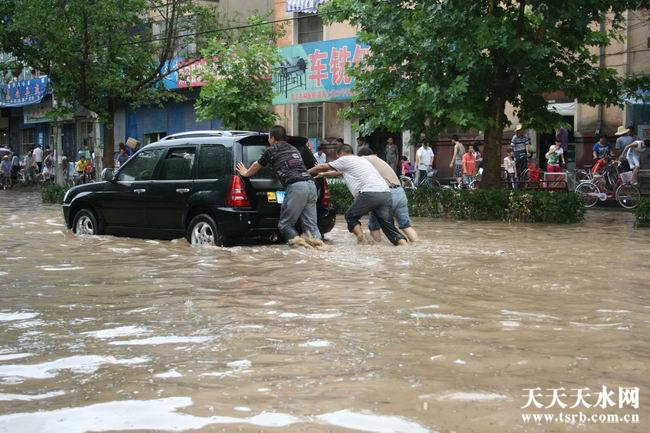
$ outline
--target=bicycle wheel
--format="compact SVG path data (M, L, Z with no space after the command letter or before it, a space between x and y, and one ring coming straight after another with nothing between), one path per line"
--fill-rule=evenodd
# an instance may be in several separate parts
M615 195L616 199L621 206L627 209L632 209L636 207L639 203L641 197L639 189L637 186L630 184L621 184L616 190Z
M413 181L410 177L406 176L401 176L400 178L400 182L405 191L411 191L415 189L415 186Z
M576 187L575 191L580 201L583 206L589 208L594 206L598 202L600 191L598 187L594 184L590 182L582 182Z

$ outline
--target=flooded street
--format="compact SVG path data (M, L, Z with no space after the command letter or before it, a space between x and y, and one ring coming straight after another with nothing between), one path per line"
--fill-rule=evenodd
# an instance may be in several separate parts
M59 206L41 204L37 193L0 192L0 432L177 431L224 432L447 432L468 433L541 432L648 432L650 424L650 265L650 230L636 230L630 213L598 210L589 213L585 224L573 226L517 225L415 219L422 242L410 248L395 248L386 241L376 246L356 246L340 215L335 230L327 236L337 249L332 253L290 249L282 245L193 248L184 240L160 241L110 237L77 238L65 228ZM638 414L639 423L569 425L561 422L538 423L521 420L525 413L576 413L595 414ZM552 404L552 389L564 388L563 406L526 407L529 390L539 387L543 406ZM638 387L641 395L638 407L619 407L619 388ZM593 407L603 386L613 390L614 407ZM576 406L576 389L589 387L591 408Z

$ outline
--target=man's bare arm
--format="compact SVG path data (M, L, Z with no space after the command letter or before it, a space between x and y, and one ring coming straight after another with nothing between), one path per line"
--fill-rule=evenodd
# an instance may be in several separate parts
M332 168L328 163L324 163L322 164L318 164L308 170L309 174L313 176L319 173L328 171L332 170Z
M326 172L322 172L316 175L315 178L332 177L339 177L343 175L341 172L335 171L328 171Z

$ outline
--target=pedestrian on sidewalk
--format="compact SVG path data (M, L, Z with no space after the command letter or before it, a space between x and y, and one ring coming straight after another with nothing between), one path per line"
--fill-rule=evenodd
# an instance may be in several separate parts
M11 164L12 165L11 170L11 178L14 183L18 180L18 174L20 170L20 158L18 152L15 152L12 157Z
M34 159L32 155L32 151L29 151L25 156L23 161L25 177L27 184L33 184L35 177L35 172L34 174L36 163L35 165Z
M427 179L428 172L432 170L433 164L435 157L433 150L429 146L428 142L422 140L421 146L416 153L415 164L417 172L416 184L420 184L423 180Z
M506 151L506 156L503 161L503 167L505 171L506 175L506 180L507 184L510 188L515 189L516 187L516 179L517 175L516 166L516 162L514 158L514 153L512 148L508 148Z
M248 168L241 162L236 165L237 172L243 177L251 177L264 167L270 164L285 189L286 193L281 209L278 228L285 241L291 246L310 246L325 249L320 232L317 225L317 193L315 183L306 168L299 151L287 142L287 135L284 127L277 125L271 128L268 139L269 146L258 160ZM300 237L294 226L300 221L305 239Z
M511 145L516 165L516 172L518 176L522 176L528 168L528 159L531 154L531 142L521 124L516 126L514 134L511 140ZM526 179L521 178L520 181L525 181Z
M358 155L368 160L384 179L389 187L391 193L392 207L392 216L397 221L398 227L406 236L409 242L414 242L418 241L417 231L412 227L408 207L408 202L406 194L399 179L390 165L379 158L373 153L371 149L363 149ZM368 228L374 240L381 241L380 226L373 212L369 214Z
M398 148L394 141L392 137L387 138L387 143L385 151L386 153L386 162L393 170L395 174L399 174L399 155Z
M311 175L329 176L333 174L330 170L334 170L342 175L350 192L355 199L345 214L349 232L353 233L360 243L366 241L360 219L365 215L373 212L382 230L388 239L395 245L406 245L406 240L393 224L391 215L392 201L390 190L385 181L369 161L354 154L351 145L342 145L337 150L338 159L325 164L316 165L309 170Z
M547 159L547 163L546 172L563 172L560 163L561 161L564 166L564 152L560 141L556 141L554 145L551 146L545 156Z
M645 151L650 144L650 140L638 140L634 141L626 146L621 153L626 158L632 172L632 184L638 184L638 176L640 168L640 153Z
M33 151L32 155L36 164L38 168L38 173L42 172L43 167L44 153L42 147L43 146L37 145L33 150Z
M369 145L367 142L365 137L364 136L360 136L356 138L357 144L357 152L363 148L365 147L369 147Z
M317 152L313 154L318 164L319 164L327 162L327 156L324 151L325 150L325 146L321 144L319 144Z
M459 188L462 184L463 166L462 162L465 151L464 145L459 141L459 137L457 135L453 135L451 141L454 146L453 151L452 157L449 166L450 168L454 168L454 176L456 179Z
M627 145L631 144L635 139L631 134L632 127L619 126L615 134L618 138L616 140L615 145L615 149L617 153L617 157L624 157L623 151Z
M475 160L476 160L472 147L468 146L462 158L463 182L468 188L472 183L474 179L475 171Z

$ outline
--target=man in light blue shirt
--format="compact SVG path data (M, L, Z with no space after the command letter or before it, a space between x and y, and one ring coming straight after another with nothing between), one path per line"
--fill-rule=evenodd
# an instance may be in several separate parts
M624 157L623 152L624 149L635 140L631 134L631 127L619 126L617 132L614 134L618 137L616 141L615 146L617 157L621 158Z
M323 164L327 162L327 156L324 152L324 148L323 144L318 146L318 150L317 152L313 154L317 162L317 164Z

